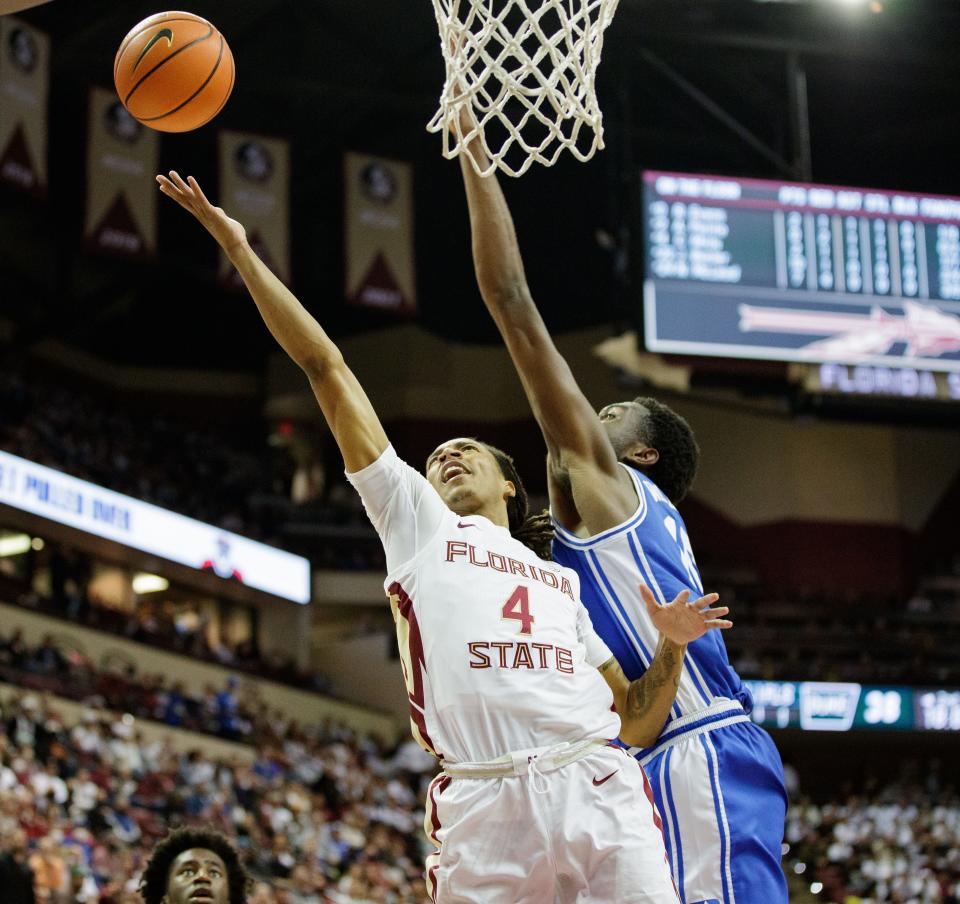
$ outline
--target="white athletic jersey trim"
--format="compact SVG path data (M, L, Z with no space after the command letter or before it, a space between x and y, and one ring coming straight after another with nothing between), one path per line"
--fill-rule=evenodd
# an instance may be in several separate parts
M591 548L601 545L610 538L625 531L633 529L641 523L646 516L648 507L645 494L632 469L622 463L618 463L620 467L624 468L630 476L634 483L638 498L638 506L634 513L623 523L589 538L580 538L569 531L555 519L551 518L554 528L556 537L565 545L575 549L582 550Z

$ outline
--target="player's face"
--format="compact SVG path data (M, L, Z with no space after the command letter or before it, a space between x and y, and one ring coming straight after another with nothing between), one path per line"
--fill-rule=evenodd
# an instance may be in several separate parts
M180 853L174 860L170 867L165 898L166 904L229 904L229 888L226 867L221 857L212 851L205 849L189 849Z
M463 515L479 512L515 494L513 484L505 480L495 457L481 442L466 438L458 438L442 444L428 458L426 466L426 477L450 509Z
M618 459L622 459L633 448L645 440L643 422L648 413L646 407L631 401L611 404L600 410L599 416L614 449Z

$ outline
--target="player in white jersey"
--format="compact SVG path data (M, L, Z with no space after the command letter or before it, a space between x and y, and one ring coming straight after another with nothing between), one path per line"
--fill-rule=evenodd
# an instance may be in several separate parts
M532 536L524 489L508 456L474 439L444 442L428 459L425 477L397 458L365 393L330 338L249 247L243 227L208 202L195 181L158 176L162 191L193 213L223 247L245 282L272 334L306 374L387 554L387 589L395 619L415 738L441 759L444 770L430 787L426 829L439 848L428 864L428 883L435 901L477 904L614 904L661 904L677 900L651 790L641 766L609 742L619 734L639 742L650 733L649 715L680 674L676 649L713 628L727 627L726 608L709 609L715 594L687 603L687 593L661 608L647 591L647 606L668 639L650 672L660 675L661 687L647 677L630 683L594 630L580 599L577 573L542 559L520 539Z
M553 558L580 573L583 601L598 632L630 679L647 674L661 635L631 589L641 580L664 602L682 589L703 592L687 531L673 503L684 497L695 474L698 451L688 424L653 398L607 405L598 418L558 352L530 295L510 211L495 176L479 178L468 160L460 156L472 224L475 267L482 296L504 338L549 449L548 478L556 535ZM753 700L728 661L722 637L714 631L687 647L675 699L660 695L655 705L659 720L653 733L641 742L620 737L650 773L657 803L664 820L672 870L683 904L786 904L788 891L780 864L786 801L782 764L770 736L748 719ZM467 152L483 157L478 139ZM463 134L470 134L472 123L464 122Z

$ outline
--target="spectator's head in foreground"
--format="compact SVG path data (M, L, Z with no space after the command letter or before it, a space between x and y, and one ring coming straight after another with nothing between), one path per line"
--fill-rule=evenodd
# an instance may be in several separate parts
M140 888L145 904L245 904L249 885L249 879L234 847L226 837L218 832L202 829L181 829L173 832L157 846L145 869Z

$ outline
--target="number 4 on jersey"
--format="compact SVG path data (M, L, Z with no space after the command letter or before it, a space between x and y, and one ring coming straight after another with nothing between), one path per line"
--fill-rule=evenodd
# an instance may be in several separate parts
M504 605L502 611L502 618L521 621L520 633L524 635L531 635L535 618L530 614L528 587L520 585L512 593Z

